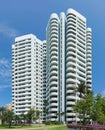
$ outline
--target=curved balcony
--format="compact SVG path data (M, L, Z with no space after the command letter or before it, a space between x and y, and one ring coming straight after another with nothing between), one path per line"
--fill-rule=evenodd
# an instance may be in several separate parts
M91 71L91 66L87 66L86 68Z
M76 63L76 57L70 56L66 58L66 63L71 62ZM66 70L68 69L67 67ZM74 68L75 68L75 67L74 66Z
M52 92L51 91L50 96L57 96L59 94L56 92Z
M59 66L54 65L50 67L50 71L57 71L58 67Z
M58 61L54 61L56 60L52 61L51 60L50 65L53 66L53 65L56 66L58 65Z
M55 33L53 33L50 37L51 39L55 38L58 39L58 35Z
M73 24L75 28L76 26L76 20L75 20L71 18L70 18L68 19L67 20L66 29L68 29L68 27L70 27L71 24L73 27Z
M49 29L51 30L51 34L58 34L58 30L57 27L53 26Z
M69 78L67 79L66 80L66 87L69 88L73 88L73 85L72 87L71 82L74 83L76 83L76 79Z
M90 58L92 57L90 53L87 53L87 57Z
M88 80L86 81L91 83L93 81L90 79L86 79Z
M66 94L68 94L71 93L69 94L75 93L75 90L69 89L67 90L66 88Z
M87 66L91 66L92 64L93 63L89 62L88 61Z
M67 116L71 116L71 117L76 115L76 114L72 112L73 113L67 113Z
M93 77L91 75L87 75L87 80L89 78L90 79Z
M56 87L52 87L51 86L50 91L57 91L59 89ZM52 99L51 98L51 100L52 100Z
M55 80L56 79L57 81L58 77L54 75L55 76L51 76L50 78L50 82Z
M76 77L76 73L68 72L70 73L66 73L66 78L73 77L71 78L75 77L74 78Z
M53 74L54 76L57 75L58 75L58 71L56 70L52 70L54 71L50 71L50 76L51 78ZM57 80L57 77L56 78Z
M57 51L53 51L50 53L50 57L53 55L58 55L58 52Z
M50 101L57 101L59 99L52 97L50 97Z
M52 51L58 51L58 47L54 46L52 46L50 50L50 54Z
M76 68L71 67L67 67L69 68L66 68L66 73L70 72L74 72L75 73L76 72Z
M88 71L87 69L87 78L89 74L90 76L92 74L91 70Z
M57 29L58 25L58 21L56 20L57 21L51 20L50 27L53 28L51 27L56 27Z
M76 35L76 27L70 25L69 27L68 25L68 28L66 32L66 34L70 34L68 33L74 34L75 37Z
M67 40L66 47L69 48L67 47L72 47L76 49L76 44L74 39L72 38L67 38L69 39L65 39Z
M75 101L76 98L75 95L74 96L68 95L66 97L67 100L71 99ZM72 102L69 101L67 101L67 105L70 105L70 104L68 104L68 103L72 103ZM73 103L75 103L73 102Z
M50 112L53 111L57 112L59 110L56 108L50 108Z
M72 33L68 33L67 35L66 33L66 38L67 40L70 36L71 37L76 40L76 35Z
M52 86L56 85L57 87L58 83L57 81L52 81L51 83L50 81L50 86Z
M66 107L66 111L71 111L74 109L71 107ZM67 112L67 113L68 113L69 112Z
M51 108L53 106L57 107L58 105L58 103L50 103Z
M93 48L91 46L87 46L87 50L91 50Z
M86 40L88 41L86 42L91 44L92 42L91 38L89 38Z
M67 45L66 45L67 47L69 43L70 45L72 43L74 46L76 42L76 39L72 38L73 37L69 37L67 38L66 39Z
M58 32L58 27L56 26L51 26L50 31L51 29L51 33L54 29L54 31Z
M50 61L57 61L58 57L56 55L52 55L50 58Z
M89 50L87 50L87 57L91 57L91 51Z
M70 20L72 19L68 20L66 28L66 30L73 29L76 31L76 25L77 24L73 23L74 22Z
M58 75L58 71L56 71L52 70L54 71L50 73L50 77Z
M88 46L92 47L92 46L91 42L87 42L87 48ZM87 39L87 41L88 41L88 40Z
M87 62L91 62L93 60L90 58L91 57L87 58Z
M76 67L76 63L72 62L68 62L66 63L66 67L68 67L68 68L72 66Z
M76 48L72 46L71 47L72 43L71 43L70 47L69 45L68 48L66 50L67 52L70 51L76 52Z
M76 53L73 51L67 51L66 56L67 57L71 56L71 55L75 57L76 57Z
M58 45L58 40L56 38L52 38L51 41L51 42L50 46L53 47L53 46L57 47Z
M67 101L66 105L66 107L67 108L71 106L74 105L75 105L75 100L74 102L70 101ZM67 105L71 105L69 106L67 106ZM72 98L75 99L77 98ZM74 97L75 97L75 96L74 95ZM66 99L67 99L67 98L66 97ZM70 99L70 98L69 97L69 99Z

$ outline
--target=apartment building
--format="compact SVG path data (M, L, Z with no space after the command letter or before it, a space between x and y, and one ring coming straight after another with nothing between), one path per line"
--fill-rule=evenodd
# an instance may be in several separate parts
M48 102L48 107L47 105L48 111L47 120L49 121L53 121L58 120L61 122L70 122L79 121L79 120L76 116L76 115L73 111L73 107L75 103L79 98L78 93L73 94L76 88L77 88L81 81L85 82L87 87L91 90L92 86L92 75L91 54L91 29L87 27L86 18L82 15L76 11L72 9L68 9L66 14L62 12L60 13L60 17L55 13L51 14L47 27L46 35L47 51L46 49L47 55L47 61L46 66L47 64L46 74L47 72L46 81L46 99ZM64 115L62 114L65 113Z
M43 72L43 56L42 58L43 52L43 42L36 37L36 36L32 34L27 34L29 35L25 35L18 37L15 38L15 42L12 46L12 108L15 113L15 114L19 115L23 113L26 114L27 112L30 108L35 108L33 109L42 111L43 107L43 100L42 96L43 92L42 89L43 85L43 81L42 79L43 75L42 70Z
M41 41L35 36L31 34L15 38L15 42L12 47L12 107L15 113L18 115L22 113L26 113L32 107L41 111L42 111L42 117L44 121L58 121L62 123L69 122L76 122L80 120L73 111L73 106L75 105L76 101L80 99L79 97L79 93L74 91L83 80L90 91L92 88L92 29L87 27L87 22L85 17L76 11L72 9L68 9L66 13L61 12L59 17L59 15L55 13L51 14L51 15L46 28L46 41Z

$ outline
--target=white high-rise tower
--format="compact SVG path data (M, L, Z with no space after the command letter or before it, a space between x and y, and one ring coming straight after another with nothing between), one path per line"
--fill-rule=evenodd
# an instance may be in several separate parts
M12 107L15 114L19 115L23 113L26 114L27 112L30 108L35 108L33 109L42 111L43 105L42 99L43 101L42 95L43 93L42 88L43 82L42 78L43 64L43 59L42 54L43 54L42 50L43 46L43 42L38 39L37 38L37 37L32 34L27 34L29 35L26 35L18 37L15 38L15 42L12 46Z
M81 81L85 82L89 90L91 90L92 84L92 76L91 71L92 73L91 56L91 29L86 27L86 18L73 9L69 9L68 8L66 16L63 12L60 14L60 19L56 13L52 14L49 20L47 27L47 33L46 31L47 37L46 41L47 47L47 64L46 62L47 68L47 74L46 78L47 83L46 88L46 99L48 102L48 107L47 105L48 111L47 120L49 121L53 121L58 120L61 122L67 121L68 122L76 121L80 120L78 119L73 111L73 107L75 103L79 98L78 94L75 94L74 92L76 88L81 82Z
M92 37L92 33L91 28L87 28L86 18L82 15L76 11L72 9L68 9L66 14L63 12L60 13L60 17L55 13L51 14L46 30L46 41L41 41L31 34L22 36L15 39L15 43L12 47L12 104L14 112L18 115L22 113L27 113L28 110L33 107L35 109L42 111L42 116L43 120L50 121L58 121L62 123L67 122L76 122L80 120L77 118L75 113L73 110L73 106L75 105L76 101L80 99L79 92L76 92L76 89L82 81L86 84L88 90L92 90Z

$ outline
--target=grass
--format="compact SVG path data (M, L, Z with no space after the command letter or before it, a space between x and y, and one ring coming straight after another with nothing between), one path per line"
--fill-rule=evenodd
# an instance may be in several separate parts
M52 126L50 126L49 125L48 130L66 130L67 126L66 128L66 125L56 125Z
M29 125L21 126L11 126L13 127L9 128L8 127L7 125L1 126L0 124L0 130L11 130L9 129L15 130L43 130L43 125L35 124L34 125L30 125L29 127ZM66 130L67 126L66 128L66 125L46 125L47 130Z
M37 129L35 128L39 129L43 128L43 126L38 124L33 124L35 125L22 125L24 126L18 125L12 125L11 128L8 127L8 125L0 125L0 129L18 129L21 130L26 128L26 129L30 128L29 129L33 128Z

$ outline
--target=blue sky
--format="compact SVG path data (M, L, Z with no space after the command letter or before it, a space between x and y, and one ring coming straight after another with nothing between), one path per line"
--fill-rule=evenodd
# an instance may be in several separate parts
M92 29L92 60L93 68L92 72L93 80L93 89L94 93L100 93L105 96L105 0L8 0L0 0L0 106L6 106L4 105L11 102L11 46L14 42L15 37L18 36L26 34L31 33L35 34L39 39L44 40L46 36L46 26L49 19L51 13L55 13L60 14L62 11L66 13L67 8L72 8L76 10L86 17L87 19L87 27L91 27Z

